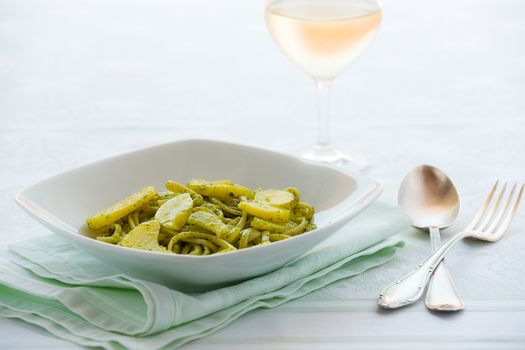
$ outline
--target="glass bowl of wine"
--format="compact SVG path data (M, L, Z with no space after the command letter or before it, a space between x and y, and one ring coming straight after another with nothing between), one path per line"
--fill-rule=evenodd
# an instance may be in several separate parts
M331 86L334 79L348 66L357 59L368 46L374 37L380 24L382 14L380 1L376 0L268 0L266 7L266 22L270 32L275 41L288 58L313 78L317 86L319 103L317 143L314 149L302 156L308 159L334 164L361 171L368 169L369 163L363 155L347 154L332 147L330 142L329 127L329 103Z

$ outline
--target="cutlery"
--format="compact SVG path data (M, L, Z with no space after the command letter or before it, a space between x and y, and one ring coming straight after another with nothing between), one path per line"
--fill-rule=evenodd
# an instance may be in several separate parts
M436 251L441 245L440 230L453 224L459 214L460 202L458 193L454 185L447 175L437 168L427 165L420 165L407 174L402 183L398 192L398 204L403 207L412 220L412 226L421 229L428 229L430 235L432 252ZM425 301L427 309L443 311L456 311L464 309L464 305L455 288L443 261L436 268L430 279Z
M413 303L420 298L432 274L447 252L455 243L465 238L470 238L492 242L498 241L502 237L509 227L512 221L520 202L525 187L522 183L516 198L513 197L519 184L515 184L504 201L508 184L504 184L498 194L499 181L497 181L474 218L465 229L452 237L446 242L435 252L429 256L411 272L383 290L379 297L378 301L379 307L392 309L402 307Z

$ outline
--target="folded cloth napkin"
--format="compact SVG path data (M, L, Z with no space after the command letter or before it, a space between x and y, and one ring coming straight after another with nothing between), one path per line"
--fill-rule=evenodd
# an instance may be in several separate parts
M107 349L173 349L183 344L215 332L249 311L258 308L272 308L321 288L335 281L356 275L388 261L403 244L400 239L391 236L409 226L409 221L399 208L377 202L341 230L315 249L274 272L231 286L203 293L183 293L158 284L132 278L90 256L72 244L54 235L17 244L4 251L0 266L0 316L21 319L41 327L59 337L84 346L95 346Z

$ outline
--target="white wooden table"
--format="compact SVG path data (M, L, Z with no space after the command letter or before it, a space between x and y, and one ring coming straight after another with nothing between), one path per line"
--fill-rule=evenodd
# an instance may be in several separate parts
M4 245L49 233L14 206L13 197L19 190L39 180L84 163L153 144L191 137L223 139L294 153L308 149L315 136L315 103L313 83L281 54L268 36L263 19L263 1L229 0L163 1L131 2L122 0L50 1L0 0L0 243ZM364 152L374 164L369 176L385 184L383 200L394 202L396 190L404 174L419 163L432 163L449 173L461 191L463 203L460 221L447 234L467 223L496 178L525 181L525 2L518 0L430 0L397 0L384 3L384 20L376 41L358 62L336 81L333 99L333 136L338 147ZM391 263L278 308L250 313L216 334L190 344L185 349L524 349L525 341L525 210L521 208L509 234L498 243L461 242L451 253L447 261L457 287L466 302L466 310L456 314L429 313L421 304L393 312L378 311L375 299L382 287L412 267L429 250L428 235L413 231L406 233L407 246ZM36 328L14 320L0 319L0 349L72 349L77 347L47 335Z

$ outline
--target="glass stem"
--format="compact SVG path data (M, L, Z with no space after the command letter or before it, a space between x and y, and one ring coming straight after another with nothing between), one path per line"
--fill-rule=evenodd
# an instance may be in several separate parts
M331 149L330 140L330 133L329 129L330 115L330 98L332 81L325 80L323 81L316 81L318 93L318 123L317 142L316 149L319 151L325 151Z

